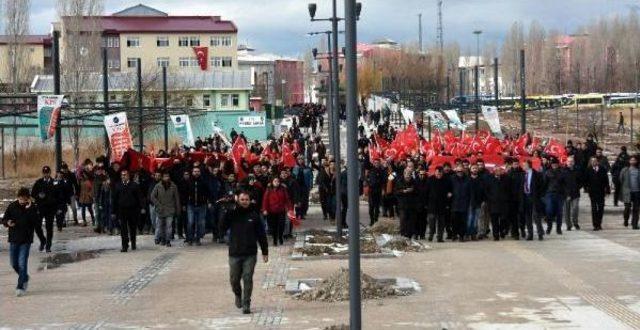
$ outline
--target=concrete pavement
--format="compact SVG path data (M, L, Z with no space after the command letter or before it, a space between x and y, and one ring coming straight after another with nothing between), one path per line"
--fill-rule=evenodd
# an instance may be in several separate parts
M413 278L421 284L422 291L411 296L363 302L363 320L365 329L562 329L573 328L596 329L640 329L640 232L621 227L622 208L607 206L603 232L591 232L588 200L584 199L581 209L582 231L565 232L561 237L553 233L543 241L494 241L430 244L434 249L420 253L409 253L395 259L362 259L362 269L370 275L382 277L393 276ZM348 303L300 302L285 295L283 286L288 278L326 277L340 267L347 267L347 260L290 261L291 244L271 249L270 263L258 263L254 280L253 314L245 317L233 305L233 296L228 286L227 247L209 242L201 247L187 247L177 243L173 248L156 247L149 235L143 237L138 251L120 254L118 237L89 237L88 229L74 227L62 243L54 245L54 249L70 251L103 250L97 258L63 265L57 268L38 271L43 255L33 249L30 262L31 281L28 295L17 299L14 295L16 277L9 267L5 231L1 231L2 247L0 254L0 328L86 329L141 328L190 329L322 329L328 326L348 323ZM319 208L315 207L303 227L318 227L327 224L318 219ZM362 223L368 222L366 204L360 208Z

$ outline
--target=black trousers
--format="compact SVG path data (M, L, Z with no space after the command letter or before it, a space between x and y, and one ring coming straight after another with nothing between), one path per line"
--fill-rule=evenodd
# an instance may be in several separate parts
M253 275L257 259L256 255L249 256L229 257L230 277L230 282L234 295L242 297L242 306L248 306L250 305L253 286ZM242 281L242 287L241 284L241 279Z
M369 192L368 205L369 203L369 209L370 225L372 225L377 222L379 217L382 198L381 192L373 193Z
M323 216L325 219L330 218L334 218L332 210L331 211L330 201L329 197L328 197L326 192L320 192L319 195L320 202Z
M431 240L436 234L438 240L442 240L443 238L445 227L445 213L431 213L428 215L429 237Z
M466 225L468 216L468 212L453 212L452 221L452 226L453 238L458 237L461 239L463 239L466 233Z
M177 221L174 221L176 225L174 226L178 227L173 231L176 232L177 230L178 235L182 237L184 237L185 234L186 236L187 228L187 222L188 222L186 209L179 213L181 214L177 217Z
M284 234L286 213L269 213L267 216L267 222L269 227L270 233L273 238L273 245L276 246L279 244L283 244L284 240Z
M503 233L502 227L505 222L505 218L502 214L496 213L492 213L491 216L491 222L492 232L494 239L498 239L500 238L500 234Z
M427 220L428 216L427 209L423 207L421 207L417 210L416 217L416 223L415 236L417 236L422 239L424 239L426 235L427 224L428 222Z
M505 217L501 227L505 235L510 232L511 236L514 238L518 238L520 234L520 230L524 232L524 228L520 226L521 221L520 220L520 215L518 211L519 206L517 202L511 202L508 206L508 211L506 217Z
M605 195L590 195L591 208L592 218L592 222L594 229L601 229L604 210Z
M527 239L533 238L533 224L535 221L536 229L537 233L539 237L543 237L544 231L542 224L541 218L536 209L536 202L534 198L530 197L525 197L523 201L522 210L522 218L527 234Z
M343 228L348 228L348 225L346 217L347 217L348 203L348 195L344 194L341 194L341 219Z
M62 230L66 221L67 205L65 204L64 206L60 207L58 211L55 216L56 220L56 225L58 229L58 230Z
M36 224L35 228L35 232L42 246L46 245L47 241L42 228L42 218L40 218L40 221ZM41 216L46 219L47 218L42 215L44 214L48 214L49 212L45 210L39 210Z
M120 228L121 232L120 232L122 244L122 248L127 251L130 242L132 249L136 249L136 238L138 226L139 211L135 210L122 210L119 215Z
M613 180L614 188L613 199L613 203L616 207L618 204L618 203L621 199L621 184L619 180Z
M395 213L396 199L392 194L388 194L383 197L383 216L387 216L393 218L395 217Z
M624 206L624 214L623 212L624 224L628 224L630 216L632 220L632 227L638 227L638 222L640 210L640 192L631 192L631 199L630 203L625 203Z
M49 212L44 214L45 223L46 237L46 247L48 251L51 247L53 238L53 227L55 219L55 211L51 212Z
M416 213L415 209L408 205L403 204L399 204L398 209L400 224L400 234L405 237L410 238L414 235L415 226L416 222Z

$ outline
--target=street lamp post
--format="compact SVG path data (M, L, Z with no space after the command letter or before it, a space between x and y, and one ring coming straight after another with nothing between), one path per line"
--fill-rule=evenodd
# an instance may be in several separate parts
M281 82L281 95L283 110L285 107L286 102L285 97L285 86L287 82L285 79L282 79Z
M479 113L480 107L479 92L479 84L480 82L479 77L480 55L480 44L479 39L482 32L481 30L476 30L472 33L476 35L477 42L476 55L476 64L474 68L474 74L475 96L474 94L475 102L475 129L477 133L479 129Z
M334 130L333 136L335 147L334 159L339 173L336 177L336 198L335 209L337 233L337 237L341 237L342 233L342 220L341 211L342 207L341 202L341 198L342 190L340 186L341 163L340 146L340 111L339 96L338 65L338 22L344 19L337 17L337 0L332 0L332 17L321 19L315 18L317 7L315 3L309 3L308 8L312 22L319 21L328 21L332 23L332 57L331 61L332 63L331 78L334 91L333 96L333 120L331 124ZM361 3L356 3L354 8L356 19L359 15L361 7Z

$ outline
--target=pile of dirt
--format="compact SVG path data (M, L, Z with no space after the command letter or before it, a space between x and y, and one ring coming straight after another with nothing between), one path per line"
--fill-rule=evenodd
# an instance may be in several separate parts
M370 240L364 239L365 240L360 240L360 249L361 253L380 253L381 249L378 245L375 240L371 239Z
M310 229L306 231L306 235L317 236L335 236L336 233L335 232L331 232L327 230L317 229Z
M317 301L330 302L345 301L349 300L349 271L342 267L338 272L334 273L329 278L324 280L315 287L309 290L303 292L295 296L298 299L306 301ZM362 273L361 278L362 299L379 299L396 295L395 290L389 285L385 285L381 284L372 277Z
M383 245L383 248L399 251L408 252L419 252L425 250L425 247L421 244L405 237L395 237Z
M335 235L331 236L325 235L315 235L317 236L312 236L308 238L307 242L313 244L331 244L336 243L343 244L347 244L348 242L347 238L343 237L340 238L336 240L336 239Z
M400 233L399 222L392 219L381 219L372 226L367 229L366 231L372 234L376 235L387 234L392 235L396 235Z
M335 251L330 246L322 245L312 245L308 244L301 248L296 248L295 251L307 256L318 256L328 254L333 255L331 254L335 254Z

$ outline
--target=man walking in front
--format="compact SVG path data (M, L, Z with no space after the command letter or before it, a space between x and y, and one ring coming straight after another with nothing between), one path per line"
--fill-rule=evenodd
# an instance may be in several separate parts
M156 184L151 193L150 198L154 206L157 221L155 225L155 240L160 244L169 247L171 246L172 230L172 225L174 218L175 220L180 211L180 201L177 186L171 181L169 173L166 172L162 174L162 178L159 184Z
M607 171L601 164L595 156L591 158L591 167L585 172L585 188L590 196L593 230L596 231L602 230L602 222L604 210L604 205L605 195L610 192L610 188Z
M16 289L16 296L20 297L24 295L28 287L29 277L27 269L30 249L33 240L34 232L37 226L41 226L40 222L41 218L38 214L37 208L31 201L31 197L28 188L21 188L18 192L18 199L10 204L7 208L1 223L8 228L8 239L10 246L10 261L12 267L18 275L18 283Z
M262 254L264 263L268 262L268 246L266 233L258 212L255 208L251 207L251 198L249 193L243 191L238 194L236 206L225 216L221 222L220 232L223 233L230 229L229 242L229 256L230 278L231 287L235 297L235 304L237 308L242 308L243 313L247 314L251 313L250 307L253 284L253 275L257 259L257 244L259 244ZM242 287L240 282L242 278Z
M112 205L113 219L116 214L120 224L122 247L121 253L127 252L129 247L129 241L131 244L131 249L136 250L136 232L139 217L143 206L141 202L142 196L138 185L134 182L130 180L130 173L126 170L122 170L121 175L121 182L117 184L112 196L113 200Z

